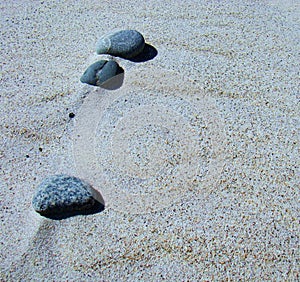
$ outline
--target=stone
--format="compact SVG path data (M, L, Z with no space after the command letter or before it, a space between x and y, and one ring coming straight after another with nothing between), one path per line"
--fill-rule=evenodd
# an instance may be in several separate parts
M93 189L91 185L76 177L65 175L55 175L45 179L38 187L32 201L32 205L36 212L37 212L44 216L51 218L59 219L79 214L87 214L96 212L104 209L104 205L100 201L100 193Z
M123 30L108 34L100 38L96 46L96 50L97 54L109 54L115 56L121 57L127 59L132 58L140 54L143 50L145 45L145 41L141 33L135 30Z
M80 80L83 84L84 83L95 86L100 86L110 79L117 75L124 72L123 71L123 70L115 61L111 60L107 61L108 60L100 60L89 66L81 77Z

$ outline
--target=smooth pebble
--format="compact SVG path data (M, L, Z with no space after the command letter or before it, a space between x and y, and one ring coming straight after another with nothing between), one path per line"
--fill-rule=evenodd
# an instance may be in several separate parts
M123 69L114 61L110 60L108 61L104 60L100 60L89 66L81 77L80 80L83 84L84 83L95 86L100 86L108 80L121 73L123 73Z
M141 33L135 30L123 30L108 34L100 38L96 46L96 50L97 54L109 54L114 56L118 56L127 59L132 58L138 55L143 51L145 44L144 38Z

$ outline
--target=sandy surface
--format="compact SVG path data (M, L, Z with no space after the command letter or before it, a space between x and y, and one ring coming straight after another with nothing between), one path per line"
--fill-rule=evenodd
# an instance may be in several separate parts
M299 14L300 10L298 1L184 1L120 1L0 1L1 53L0 131L1 281L185 281L240 280L299 281L299 85ZM114 29L137 29L159 53L152 61L137 63L116 59L126 72L122 88L112 91L85 86L78 80L89 64L105 56L95 56L95 44L100 36ZM78 216L59 221L44 219L32 210L31 201L36 187L45 177L57 173L66 173L84 178L103 194L107 205L104 212L87 216ZM68 118L72 111L76 118Z

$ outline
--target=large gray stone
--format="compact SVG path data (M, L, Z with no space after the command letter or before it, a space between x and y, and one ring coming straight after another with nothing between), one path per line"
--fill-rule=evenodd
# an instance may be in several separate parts
M93 189L88 183L76 177L65 175L54 175L44 180L38 187L32 201L33 208L39 213L44 216L52 218L62 218L78 214L88 214L102 210L104 207L103 203L100 203L99 200L94 197L98 192Z
M124 30L108 34L100 38L96 46L96 52L99 54L109 54L114 56L118 56L127 59L132 58L138 55L143 51L145 44L144 38L143 38L142 34L135 30Z

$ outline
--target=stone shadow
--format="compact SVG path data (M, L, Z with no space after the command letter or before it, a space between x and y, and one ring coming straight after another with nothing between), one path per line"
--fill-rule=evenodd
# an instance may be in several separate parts
M97 201L96 201L92 208L84 210L80 210L67 212L60 214L52 214L46 215L40 214L44 217L54 220L62 220L67 218L76 216L81 215L90 215L102 212L103 210L104 212L105 207L103 204Z
M130 61L138 63L145 62L153 59L157 56L158 52L156 48L155 47L151 45L146 43L144 48L142 52L138 55L132 58L128 59Z

